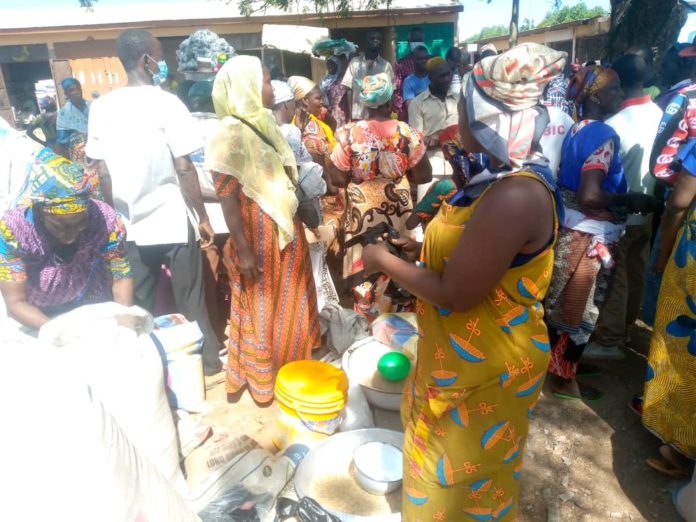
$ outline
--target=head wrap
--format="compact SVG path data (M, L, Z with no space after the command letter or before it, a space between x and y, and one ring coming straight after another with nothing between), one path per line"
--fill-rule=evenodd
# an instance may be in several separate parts
M296 160L271 111L263 107L262 96L263 68L259 59L253 56L237 55L226 62L216 76L213 86L212 98L216 112L221 121L216 132L206 144L206 166L213 171L235 177L239 182L245 195L256 202L264 212L278 225L280 249L284 248L294 237L294 217L298 204L294 191L294 187L286 172L286 167L297 182ZM271 143L272 147L265 144L249 126L250 124ZM244 118L245 123L236 117Z
M189 88L188 93L188 97L191 98L196 97L207 98L211 97L213 85L212 81L197 81Z
M480 53L478 54L482 55L487 52L492 53L496 55L498 54L498 51L495 45L491 43L481 46Z
M439 67L443 65L449 66L448 65L447 61L443 58L439 56L434 56L436 57L431 58L427 61L427 65L426 65L428 72L431 72L435 70Z
M567 91L567 98L574 101L578 118L582 118L582 107L584 102L589 98L595 95L613 80L618 77L617 73L612 69L596 65L592 65L581 69L571 77Z
M89 177L85 175L83 168L62 156L55 154L49 147L45 147L36 153L18 200L19 205L31 207L39 204L46 213L55 214L71 214L87 211L90 197L94 188Z
M272 84L274 95L274 106L288 101L294 100L294 95L292 89L288 83L283 81L277 80L272 80Z
M316 83L309 79L305 77L299 76L292 76L288 78L288 83L291 88L293 92L295 101L301 100L307 96L310 92L310 91L316 87Z
M360 101L366 106L373 109L381 106L387 103L391 100L394 90L394 86L390 76L384 73L371 76L366 76L362 81L359 96Z
M520 167L524 161L536 156L541 157L534 149L548 122L548 113L539 103L547 83L564 69L567 54L536 43L525 43L512 48L501 55L485 58L476 64L465 87L466 109L470 130L479 143L483 144L489 153L510 167Z
M64 79L61 81L61 86L64 91L68 89L71 85L75 84L79 85L79 81L75 78L73 77L69 77Z

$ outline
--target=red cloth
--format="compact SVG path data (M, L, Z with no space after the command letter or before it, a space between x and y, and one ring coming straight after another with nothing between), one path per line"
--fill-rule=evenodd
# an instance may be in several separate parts
M409 54L394 64L395 87L393 100L394 100L393 110L398 115L398 119L405 122L408 122L408 115L403 98L403 82L406 77L415 72L415 63L411 52Z

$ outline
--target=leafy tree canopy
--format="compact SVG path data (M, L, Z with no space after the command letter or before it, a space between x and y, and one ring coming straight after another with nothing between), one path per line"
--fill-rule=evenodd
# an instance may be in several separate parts
M545 17L536 27L548 27L573 21L587 19L608 14L604 9L598 6L590 9L583 1L572 6L563 6L558 9L555 9L547 13Z
M509 34L509 27L504 25L496 25L494 26L490 26L484 27L476 34L467 39L466 38L466 42L473 42L484 39L493 37L504 36Z

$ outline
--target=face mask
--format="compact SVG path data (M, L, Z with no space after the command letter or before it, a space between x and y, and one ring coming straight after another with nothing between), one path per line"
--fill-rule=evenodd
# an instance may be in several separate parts
M161 60L156 62L158 67L158 72L152 75L152 81L154 86L158 86L165 82L168 76L168 66L165 60Z
M420 46L424 46L424 42L409 42L410 50L413 51L418 47Z

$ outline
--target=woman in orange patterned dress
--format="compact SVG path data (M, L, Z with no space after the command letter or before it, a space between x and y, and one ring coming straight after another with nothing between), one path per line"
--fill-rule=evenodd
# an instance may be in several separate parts
M273 91L268 72L256 57L236 56L226 63L216 77L212 95L216 111L221 120L218 130L207 145L206 156L230 233L223 258L228 269L231 286L231 313L229 328L227 382L228 400L236 400L235 394L247 386L256 403L267 404L272 401L276 371L287 362L310 358L312 349L320 347L320 337L316 295L308 249L301 222L295 215L298 204L291 179L297 181L296 159L269 109L273 106Z
M344 224L345 242L379 223L387 223L401 234L409 235L405 223L413 208L410 191L409 181L416 184L427 183L431 178L431 169L422 135L407 124L391 118L393 87L390 77L385 74L365 77L359 99L368 107L368 119L348 124L337 131L337 142L327 167L336 186L346 187L346 199L347 209ZM379 314L383 292L388 282L388 278L380 278L373 284L360 282L359 277L362 270L362 246L356 245L347 249L344 254L343 269L344 280L353 288L355 310L371 320Z

